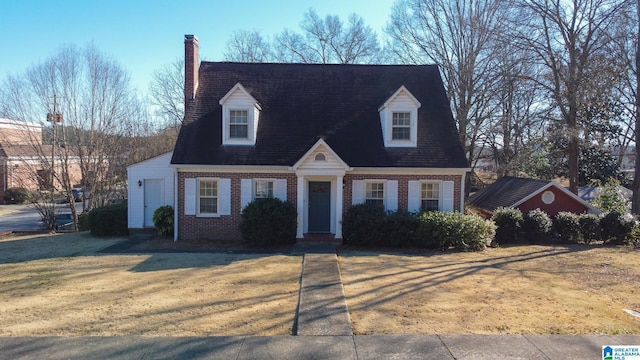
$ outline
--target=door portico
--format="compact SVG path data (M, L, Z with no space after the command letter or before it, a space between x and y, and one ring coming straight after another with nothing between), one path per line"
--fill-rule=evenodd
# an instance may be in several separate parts
M298 217L297 238L303 238L304 234L313 232L334 234L336 239L342 239L342 232L341 225L343 209L343 184L346 171L351 170L321 138L292 168L297 174L297 207Z

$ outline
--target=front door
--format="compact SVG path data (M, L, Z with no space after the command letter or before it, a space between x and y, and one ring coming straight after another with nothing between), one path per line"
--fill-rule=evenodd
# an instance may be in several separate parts
M162 194L163 190L163 180L159 179L144 179L144 227L154 227L153 218L153 214L157 208L163 205L163 198Z
M330 232L331 202L331 182L309 182L308 195L309 193L308 222L308 232Z

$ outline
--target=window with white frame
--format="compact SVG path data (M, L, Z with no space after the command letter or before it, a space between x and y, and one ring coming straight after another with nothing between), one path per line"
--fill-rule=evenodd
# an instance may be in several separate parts
M229 119L229 137L239 139L248 139L248 110L230 110Z
M367 182L365 188L365 203L368 205L374 205L384 207L384 182Z
M411 112L392 112L392 140L411 140Z
M269 180L256 180L254 183L254 199L265 198L274 198L274 182Z
M198 215L213 215L218 214L218 181L211 179L199 179L198 182Z
M422 211L436 211L440 210L440 183L435 183L425 182L421 184L421 204L420 206Z

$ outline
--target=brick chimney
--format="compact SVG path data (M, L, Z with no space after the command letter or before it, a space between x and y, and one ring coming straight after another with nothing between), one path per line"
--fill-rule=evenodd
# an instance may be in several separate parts
M185 35L185 71L184 94L184 100L185 118L190 108L196 92L198 84L198 71L199 65L198 54L199 46L197 37L194 35Z

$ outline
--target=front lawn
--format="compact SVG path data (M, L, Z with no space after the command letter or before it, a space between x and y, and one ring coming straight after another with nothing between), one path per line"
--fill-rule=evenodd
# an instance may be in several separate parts
M640 251L622 247L574 246L517 246L500 248L471 253L432 253L428 255L396 255L378 252L343 251L340 255L340 264L347 301L355 334L433 334L456 333L495 334L501 333L518 334L640 334L640 319L626 313L623 309L640 310Z

